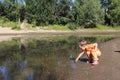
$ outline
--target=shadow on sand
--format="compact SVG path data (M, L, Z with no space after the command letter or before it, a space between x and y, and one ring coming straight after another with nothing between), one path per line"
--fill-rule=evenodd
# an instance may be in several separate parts
M113 51L119 53L120 53L120 50L116 50L118 51Z
M87 62L89 60L86 58L85 58L78 59L82 62Z
M79 61L83 62L87 62L89 60L86 58L80 58ZM74 57L69 59L72 61L75 61L75 58Z

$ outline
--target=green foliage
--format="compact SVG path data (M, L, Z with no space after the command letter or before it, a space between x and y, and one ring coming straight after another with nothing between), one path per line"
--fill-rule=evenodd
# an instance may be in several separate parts
M0 56L3 57L10 57L14 54L12 53L19 52L19 40L14 40L12 41L4 42L0 43L0 54L1 52Z
M59 25L47 25L49 26L40 27L41 29L48 30L70 30L68 26L66 25L67 26Z
M9 21L10 20L5 17L0 17L0 25L3 26L3 24Z
M105 22L105 25L117 26L120 25L120 0L104 0L102 1L103 7L105 10L105 20L104 18Z
M23 0L4 0L3 2L0 2L0 17L4 17L3 21L0 22L1 27L3 24L5 25L6 23L5 19L10 21L17 22L24 22L22 21L27 20L28 24L32 24L27 26L30 28L32 28L28 26L36 27L34 26L45 26L58 24L59 25L68 25L70 29L76 29L77 26L76 25L80 26L84 26L84 28L95 28L96 26L96 24L103 24L104 20L106 24L114 25L115 26L119 26L120 24L120 1L118 0L108 0L108 3L107 0L75 0L74 2L71 0L34 0L24 0L26 2L23 2ZM13 29L19 29L19 27L18 25L14 25ZM107 10L108 8L108 11L107 12L103 10ZM4 20L5 22L5 24L4 24ZM9 24L12 25L12 23Z
M61 17L60 20L60 24L66 25L69 21L69 18L63 17Z
M58 24L66 25L66 24L70 22L71 18L70 20L71 16L73 16L72 11L70 8L71 4L70 0L58 0L58 3L56 4L56 8L55 12L57 20L58 20Z
M111 0L111 3L108 8L109 9L109 13L111 21L111 24L115 26L120 25L120 0Z
M2 10L3 12L2 11L1 15L6 17L7 18L12 21L19 21L23 18L24 14L25 13L22 13L23 8L24 9L23 5L19 4L17 0L16 2L13 0L3 0L5 1L1 4L5 6L4 7L0 9L4 9Z
M92 30L120 30L120 26L116 26L112 27L114 26L109 26L105 25L97 24L95 28L92 28ZM91 29L90 27L89 29Z
M20 23L18 22L8 21L10 20L4 17L1 17L0 20L0 26L5 27L11 27L13 29L20 29Z
M69 23L68 26L69 29L73 30L77 29L78 25L74 23Z
M100 1L98 0L88 0L90 1L86 0L76 0L75 6L76 14L77 15L76 18L76 22L80 25L82 25L86 27L96 27L94 25L97 23L101 23L102 20L103 22L103 10L101 8Z
M36 22L34 23L38 26L39 25L44 25L53 24L55 19L54 20L55 16L54 18L55 6L55 0L51 0L47 1L45 0L37 1L39 0L35 1L31 0L26 0L26 11L27 9L26 17L29 23ZM31 4L32 2L32 6Z

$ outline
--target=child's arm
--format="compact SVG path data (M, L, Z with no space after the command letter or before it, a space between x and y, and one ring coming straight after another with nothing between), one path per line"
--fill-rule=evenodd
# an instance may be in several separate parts
M95 46L93 51L96 51L98 47L98 44L96 43L94 43L94 47Z
M75 60L76 63L80 57L84 54L84 51L82 51Z

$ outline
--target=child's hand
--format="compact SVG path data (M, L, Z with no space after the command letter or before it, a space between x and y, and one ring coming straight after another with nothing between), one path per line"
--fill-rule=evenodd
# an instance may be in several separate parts
M73 61L76 63L77 63L77 60Z

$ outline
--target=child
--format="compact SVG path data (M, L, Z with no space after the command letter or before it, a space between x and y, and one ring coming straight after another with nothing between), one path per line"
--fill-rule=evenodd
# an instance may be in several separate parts
M90 44L86 44L88 43L84 40L80 42L79 45L79 46L82 50L82 51L78 56L75 61L76 63L80 57L85 53L87 54L88 59L87 63L93 63L91 64L95 65L99 64L98 59L99 61L99 57L101 54L100 50L98 48L98 44L96 43Z

